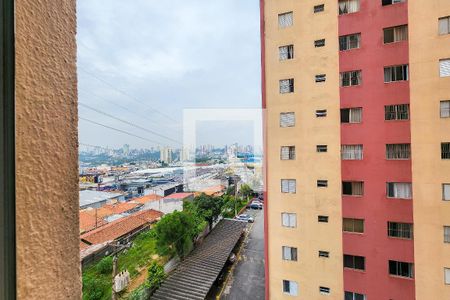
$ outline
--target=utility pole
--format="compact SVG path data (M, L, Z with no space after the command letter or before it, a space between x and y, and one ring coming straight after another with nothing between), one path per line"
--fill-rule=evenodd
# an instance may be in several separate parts
M239 179L238 178L240 177L236 176L235 177L235 199L234 204L235 214L236 217L237 213L237 201L238 187L238 183Z
M116 294L115 287L114 289L115 282L115 278L117 274L117 263L118 261L117 254L114 254L113 258L113 262L112 285L112 300L116 300L117 299Z

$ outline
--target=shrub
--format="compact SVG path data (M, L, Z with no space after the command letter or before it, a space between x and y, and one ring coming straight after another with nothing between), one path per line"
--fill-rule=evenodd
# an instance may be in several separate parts
M96 270L98 273L106 275L107 274L112 274L113 266L113 260L111 256L106 256L108 257L104 257L98 264L97 263Z
M148 269L148 276L146 284L146 287L150 289L154 289L159 287L162 283L166 277L165 270L164 272L164 267L159 264L155 262L152 262Z

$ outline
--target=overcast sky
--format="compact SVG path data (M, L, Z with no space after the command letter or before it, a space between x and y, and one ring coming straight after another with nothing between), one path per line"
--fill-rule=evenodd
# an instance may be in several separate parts
M259 1L253 0L78 0L78 29L77 33L78 51L78 80L80 108L79 137L80 143L102 146L119 147L126 143L137 148L148 148L156 144L178 146L173 140L182 141L182 122L183 108L260 108L260 80ZM253 129L250 123L202 122L204 128L199 128L199 142L221 145L237 142L249 145ZM132 137L92 123L88 120L131 133L140 137ZM109 116L117 117L142 128L133 127ZM168 136L171 140L160 137Z

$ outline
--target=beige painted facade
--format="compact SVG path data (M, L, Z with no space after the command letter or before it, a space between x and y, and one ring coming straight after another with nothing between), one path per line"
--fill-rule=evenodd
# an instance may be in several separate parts
M76 46L75 36L76 30L76 21L75 0L16 0L16 114L17 196L16 200L17 218L17 267L18 299L28 300L33 299L81 299L81 275L79 255L78 181L77 107Z
M269 285L270 299L320 299L319 286L329 287L331 291L331 299L343 299L341 190L340 147L340 116L338 71L339 67L338 46L337 1L328 0L320 2L285 0L287 1L266 0L264 9L265 35L265 49L267 120L267 155L268 229ZM280 128L280 112L295 112L296 123L294 128ZM291 94L279 94L279 79L295 78L295 92ZM292 280L298 282L298 297L283 295L282 280ZM294 60L279 61L278 46L294 44ZM281 227L281 212L297 213L297 228ZM282 29L278 28L278 14L293 11L294 26ZM297 179L296 194L281 193L280 179ZM298 247L298 261L282 261L282 246ZM296 160L280 160L280 146L296 146ZM313 14L313 5L325 3L325 12ZM326 47L314 48L314 40L326 38ZM317 109L327 109L327 118L316 118L315 113ZM315 147L320 144L328 145L328 153L317 153ZM316 83L314 77L319 74L326 74L326 83ZM328 180L328 188L317 188L316 180ZM329 215L329 223L318 223L318 215ZM318 250L330 251L330 258L319 258Z
M450 5L448 0L416 0L409 2L409 28L410 58L411 114L413 187L414 201L414 236L416 299L420 300L437 299L450 299L450 285L444 285L444 267L450 268L450 244L444 242L443 225L450 225L450 201L442 201L442 183L450 183L450 160L441 160L440 143L450 141L450 118L440 118L439 109L440 100L450 100L450 77L440 78L439 73L439 59L450 58L450 35L438 35L438 18L450 15Z

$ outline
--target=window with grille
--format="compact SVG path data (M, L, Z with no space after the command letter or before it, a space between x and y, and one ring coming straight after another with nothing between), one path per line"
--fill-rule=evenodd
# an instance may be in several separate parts
M317 187L328 187L328 181L326 180L317 180Z
M282 128L289 127L294 127L295 125L295 113L293 112L282 112L284 113L280 113L280 127L284 127Z
M285 45L287 46L283 46L279 47L279 59L280 61L293 59L294 57L294 45Z
M444 101L440 101L440 117L443 118L450 118L450 100L446 100Z
M400 104L398 105L389 105L385 106L385 120L408 120L409 118L409 104Z
M330 289L331 288L327 287L320 286L319 288L319 292L322 294L330 294Z
M408 40L408 26L406 25L400 25L402 26L397 26L383 29L384 37L384 42L385 44L403 41Z
M387 223L388 231L388 235L389 237L393 237L407 239L412 239L413 237L413 224L409 223L389 222Z
M314 6L314 13L316 13L323 12L324 10L324 4L322 4Z
M446 183L442 184L442 199L445 201L450 201L450 183Z
M284 193L296 193L296 180L294 179L281 179L281 192Z
M360 48L361 34L359 33L355 33L357 34L353 34L342 36L339 37L339 50L342 51Z
M359 270L365 270L365 257L361 256L350 255L344 254L344 268L349 268Z
M386 67L384 69L384 82L386 83L398 81L407 81L408 79L408 65L400 65L396 66L392 66Z
M347 14L352 13L358 12L360 9L360 1L358 0L339 0L338 5L339 10L339 15Z
M439 18L439 22L438 20L439 26L439 34L442 35L450 34L450 16L445 17Z
M327 115L327 110L316 110L316 117L326 117Z
M361 123L362 121L362 108L360 107L356 108L348 108L342 109L340 110L341 116L341 123Z
M343 218L343 231L345 232L360 233L364 233L364 220L362 219L347 218Z
M327 251L319 251L318 253L319 257L321 257L328 258L329 256L329 252Z
M352 71L344 72L340 73L340 83L341 87L354 86L360 85L362 82L362 78L361 71L359 70L354 70L356 71Z
M395 160L410 159L411 153L411 151L410 144L387 144L386 147L386 159L393 160Z
M450 243L450 226L444 226L444 242L446 243Z
M284 227L295 228L297 224L296 219L297 221L297 217L296 213L283 213L281 214L282 218L282 226Z
M441 158L444 159L450 159L450 142L444 142L446 143L441 143Z
M324 47L325 45L325 39L318 39L320 40L316 40L314 41L314 45L317 49L317 47Z
M388 182L386 185L387 193L387 197L389 198L408 199L412 199L412 185L413 184L409 183Z
M450 75L450 59L442 59L439 61L440 69L440 77L449 77Z
M283 280L283 293L285 293L292 296L297 296L298 294L298 283L294 281L287 280Z
M297 248L294 247L282 246L282 256L283 260L293 261L297 261Z
M321 152L327 152L327 145L317 145L316 147L316 151L320 153Z
M318 222L321 222L328 223L329 218L328 216L320 215L318 217Z
M294 79L284 79L279 81L279 90L280 94L291 93L295 92L294 91Z
M365 295L363 294L357 293L355 292L345 291L345 296L344 300L367 300Z
M278 15L278 22L279 28L284 28L289 27L293 25L293 12L287 12Z
M343 195L358 196L363 196L364 192L364 182L354 181L343 181L342 184L342 189Z
M295 146L282 146L280 152L281 160L294 160L295 158Z
M341 145L341 159L344 160L362 160L363 158L363 145Z
M392 275L397 276L410 278L414 278L414 274L413 265L412 263L397 261L389 260L389 274Z
M405 0L382 0L382 4L383 6L395 4L405 2Z
M317 74L319 75L315 75L315 82L317 83L321 82L325 82L326 80L326 74Z

